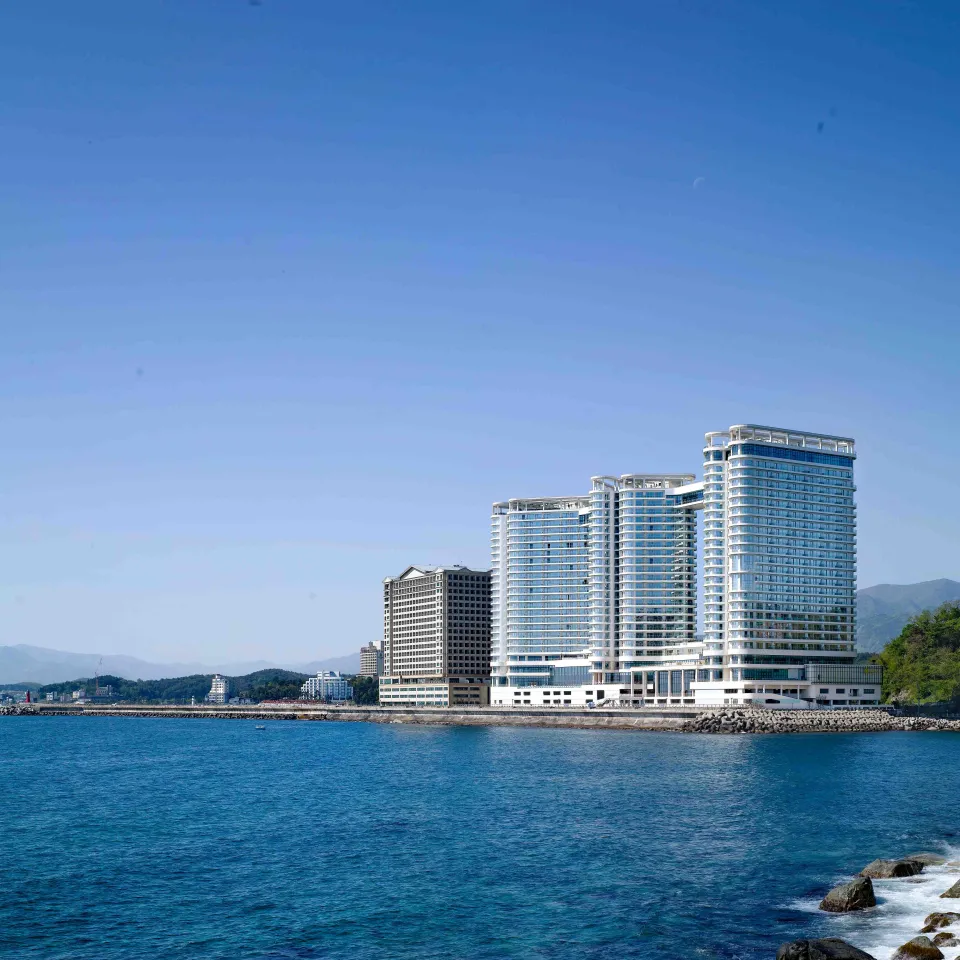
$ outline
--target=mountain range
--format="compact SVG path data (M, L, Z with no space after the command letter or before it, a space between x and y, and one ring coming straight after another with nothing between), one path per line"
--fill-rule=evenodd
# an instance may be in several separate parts
M923 610L933 610L948 601L960 601L960 582L947 579L938 579L909 585L882 584L858 591L857 648L859 652L878 652L891 640L897 636L910 618Z
M266 660L247 662L210 664L195 663L154 663L123 655L101 655L94 653L74 653L21 644L0 647L0 684L23 683L46 684L93 676L96 671L133 680L154 680L218 672L230 676L240 676L266 669L284 669L310 674L323 670L336 670L356 674L359 670L359 653L303 663L278 663ZM858 591L857 647L859 652L878 652L899 633L910 618L925 609L934 609L948 601L960 601L960 583L946 578L913 584L881 584Z
M155 680L202 674L221 673L230 676L242 676L262 670L279 668L313 675L321 670L335 670L347 673L357 673L359 669L359 652L329 659L292 664L280 664L268 661L208 664L194 662L154 663L128 656L90 653L75 653L21 644L0 647L0 684L22 683L45 684L62 682L82 677L92 678L95 672L123 677L132 680Z

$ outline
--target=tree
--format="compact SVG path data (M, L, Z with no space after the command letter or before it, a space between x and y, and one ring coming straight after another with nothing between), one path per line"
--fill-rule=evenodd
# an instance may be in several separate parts
M354 692L353 699L357 705L377 705L379 701L379 681L377 677L357 675L349 679Z
M897 703L923 703L949 701L960 702L960 603L949 602L932 611L924 611L912 618L897 637L886 646L877 659L884 668L883 694L885 701Z

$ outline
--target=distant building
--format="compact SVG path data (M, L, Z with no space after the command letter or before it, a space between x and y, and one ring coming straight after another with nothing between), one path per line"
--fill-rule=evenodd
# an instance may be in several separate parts
M306 680L301 687L301 698L306 699L339 702L350 700L353 696L353 689L347 680L337 671L320 671L317 675Z
M206 702L216 704L224 704L227 702L229 693L229 684L228 679L218 674L213 677L210 691L205 698Z
M490 644L490 573L457 566L433 568L410 566L401 575L384 579L384 615L383 674L378 687L381 705L423 706L484 705L489 704Z
M360 669L359 674L362 676L373 676L378 677L383 674L383 664L384 666L382 643L376 642L372 642L360 648Z

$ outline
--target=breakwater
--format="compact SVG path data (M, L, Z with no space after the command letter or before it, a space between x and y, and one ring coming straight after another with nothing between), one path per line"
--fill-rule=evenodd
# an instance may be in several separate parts
M914 731L945 731L960 732L960 719L929 718L897 715L889 710L873 708L857 710L793 710L737 709L715 710L702 712L681 727L684 732L720 734L758 733L879 732Z
M2 708L0 715L164 717L204 719L291 720L452 725L559 727L587 729L611 729L716 734L753 734L930 731L960 732L960 719L929 718L897 715L886 708L854 710L783 710L736 708L700 709L694 707L621 709L509 708L470 707L424 708L335 706L309 703L286 703L220 706L61 704L40 703Z

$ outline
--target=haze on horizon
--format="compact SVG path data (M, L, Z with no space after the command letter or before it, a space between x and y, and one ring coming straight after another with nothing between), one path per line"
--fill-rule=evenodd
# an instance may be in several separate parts
M703 432L749 421L852 436L858 441L859 585L960 577L960 518L948 507L957 486L958 130L957 15L949 5L848 3L606 4L330 4L301 0L150 2L39 0L0 9L4 197L0 219L0 421L5 451L0 493L0 643L124 654L155 661L313 660L353 651L382 632L381 579L413 563L488 564L489 504L512 496L584 493L593 473L700 472Z

